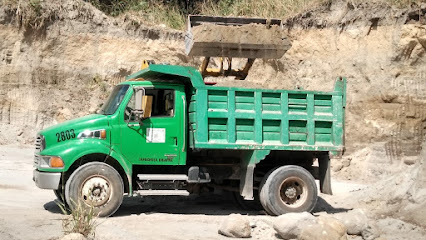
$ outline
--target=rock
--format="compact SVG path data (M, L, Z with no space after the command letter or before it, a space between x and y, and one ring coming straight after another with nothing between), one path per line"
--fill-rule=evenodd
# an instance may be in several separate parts
M302 231L302 228L311 225L317 224L317 220L314 216L307 212L301 213L288 213L280 216L275 219L273 226L276 231L283 239L291 239L298 238Z
M347 233L353 235L361 235L362 231L366 229L368 225L367 224L368 220L367 217L363 211L359 209L355 209L347 212L333 214L333 217L343 222L347 229Z
M346 158L348 159L344 159L340 162L342 163L343 167L349 167L352 159L350 158Z
M361 234L363 239L366 240L374 240L381 236L377 228L373 225L369 224L362 232Z
M403 160L403 162L407 165L412 165L416 163L417 162L417 158L419 157L415 156L409 156L411 157L405 156Z
M251 228L249 220L246 216L242 216L241 214L231 214L222 222L218 231L218 233L228 237L241 238L247 238L251 237Z
M301 240L315 240L319 239L324 240L347 240L347 236L346 233L342 235L341 235L329 225L325 224L321 224L317 223L319 224L309 225L305 227L304 227L298 239Z
M339 162L338 162L334 164L332 168L333 171L336 172L340 171L343 167L343 164Z
M252 234L252 238L257 239L266 239L270 240L277 239L276 232L271 225L266 222L262 220L258 220L257 222L256 220L256 226L253 230Z
M318 218L318 222L321 224L325 224L329 226L334 230L341 236L345 235L347 233L347 229L343 222L333 217L329 216L319 216Z
M61 240L86 240L87 238L83 235L79 233L70 233L72 234L68 234L61 238Z

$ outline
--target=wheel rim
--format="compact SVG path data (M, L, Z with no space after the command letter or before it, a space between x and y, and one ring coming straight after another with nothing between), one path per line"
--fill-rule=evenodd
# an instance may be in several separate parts
M307 196L307 192L308 194L306 183L301 179L297 177L289 177L291 178L286 178L281 184L279 190L280 199L284 205L285 205L290 208L297 208L304 204L306 202Z
M81 188L81 193L82 199L87 205L97 207L101 206L107 203L109 200L111 196L112 191L111 186L108 180L101 176L91 176L84 181Z

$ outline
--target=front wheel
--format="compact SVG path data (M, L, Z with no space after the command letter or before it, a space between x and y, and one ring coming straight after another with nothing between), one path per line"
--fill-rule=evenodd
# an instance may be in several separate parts
M312 211L316 204L317 200L317 188L314 177L305 169L299 166L290 165L280 167L274 170L269 174L266 175L264 181L262 181L259 197L263 206L268 213L274 215L279 215L291 212L297 212Z
M93 207L96 214L101 217L106 217L115 213L121 204L123 199L124 190L122 178L114 168L104 163L98 162L92 162L81 166L72 173L65 186L65 196L67 204L72 208L70 209L76 208L78 204L87 209Z

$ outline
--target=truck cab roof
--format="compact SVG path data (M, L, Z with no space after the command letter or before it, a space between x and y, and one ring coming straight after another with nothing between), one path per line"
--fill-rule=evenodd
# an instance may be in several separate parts
M153 82L157 79L160 81L166 81L179 82L185 84L189 84L196 88L200 87L205 86L203 79L200 73L193 67L170 65L156 64L152 64L147 67L137 72L126 77L126 81L137 81L146 79L147 80Z

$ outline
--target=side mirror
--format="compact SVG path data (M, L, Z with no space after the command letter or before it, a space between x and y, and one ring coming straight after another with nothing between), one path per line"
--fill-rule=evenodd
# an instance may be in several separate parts
M143 120L144 114L144 104L143 102L145 94L145 89L142 87L136 87L134 88L135 100L135 108L132 113L135 117L136 119L140 121Z

